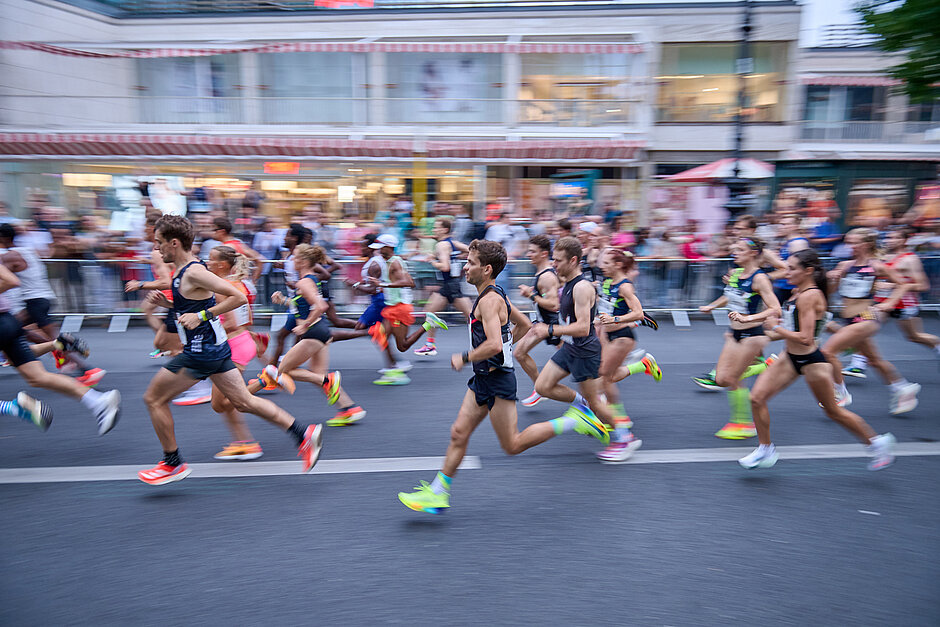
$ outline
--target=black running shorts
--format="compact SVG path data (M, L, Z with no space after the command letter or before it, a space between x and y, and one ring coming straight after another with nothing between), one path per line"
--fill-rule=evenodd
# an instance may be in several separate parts
M28 322L34 323L41 328L49 325L52 321L49 315L51 304L47 298L25 299L24 304Z
M22 325L10 312L0 312L0 349L14 367L19 367L31 361L35 361L36 357L25 337Z
M460 279L448 279L443 282L439 293L445 298L450 305L457 299L463 297L462 288Z
M329 342L331 338L331 334L328 322L325 318L321 318L318 322L311 326L304 334L301 339L310 339L319 341L325 343Z
M479 406L486 405L489 409L493 408L496 398L500 398L511 401L516 401L516 379L513 371L496 370L485 374L475 374L468 380L468 388L474 392L476 401Z
M607 332L608 340L614 340L620 338L624 338L635 339L634 329L630 327L626 327L615 331Z
M574 382L581 382L590 379L596 379L599 375L599 369L601 361L601 355L600 351L592 352L585 356L576 356L572 348L569 344L565 343L552 355L551 360L561 368L570 374Z
M236 368L235 364L230 357L216 360L208 360L196 358L191 354L183 352L164 365L164 368L175 374L182 371L188 376L199 380L203 380L215 374L220 374Z

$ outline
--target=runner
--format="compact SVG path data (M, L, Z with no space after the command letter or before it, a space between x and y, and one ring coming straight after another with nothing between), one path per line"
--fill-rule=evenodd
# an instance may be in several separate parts
M332 326L331 333L333 340L338 341L352 339L368 335L367 330L356 330L356 322L338 315L333 301L331 297L330 282L332 275L341 269L340 265L324 253L322 263L317 263L312 272L316 279L316 286L327 307L325 314Z
M231 353L223 327L217 317L247 304L247 296L229 282L211 273L192 253L193 227L189 221L179 216L166 215L160 218L155 227L157 247L166 262L174 264L177 270L172 279L173 303L169 302L161 292L153 291L147 296L161 306L173 308L184 349L158 372L152 380L144 396L154 428L163 448L164 457L154 468L138 472L138 477L147 484L160 485L185 478L191 471L180 455L170 408L170 400L192 386L198 380L209 378L238 411L251 413L279 426L296 440L302 461L302 472L309 472L317 461L322 445L322 425L301 425L292 416L269 401L251 395L231 359ZM225 297L222 302L216 303L215 293Z
M424 481L411 493L399 493L398 497L405 506L415 511L439 514L448 509L451 483L466 452L471 435L488 415L503 450L510 455L516 455L561 433L571 431L593 436L605 444L610 440L600 421L580 412L572 412L564 417L531 425L519 433L517 424L515 376L512 365L512 343L529 329L529 319L511 304L504 291L495 284L495 278L505 267L507 259L506 251L498 242L475 240L470 244L466 270L467 281L476 287L478 296L471 310L470 332L471 350L451 357L451 367L458 372L467 364L472 364L473 375L470 380L457 417L451 429L451 437L443 465L431 484Z
M274 381L290 390L292 380L312 383L324 391L331 406L339 402L341 411L325 423L329 426L343 426L355 423L365 417L366 413L360 406L356 405L341 386L341 375L339 371L328 372L329 360L329 344L333 341L327 321L323 316L327 309L326 301L319 295L314 268L325 263L326 255L323 247L300 244L295 250L295 265L301 278L297 281L295 303L297 310L297 322L293 332L299 339L284 357L277 370L272 373L270 367L263 377ZM262 386L258 383L249 386L249 391L254 392ZM310 368L301 368L303 363L310 361Z
M637 349L633 328L642 325L658 330L658 324L643 310L629 276L633 270L635 262L633 256L613 248L607 248L602 252L599 263L604 277L598 302L597 332L602 346L600 373L603 379L602 389L616 425L631 429L633 424L620 401L620 395L616 382L632 374L646 373L658 381L662 380L662 372L653 356L641 350L641 359L631 362L629 357ZM616 461L617 456L627 448L623 443L613 442L606 456Z
M285 234L283 245L287 252L287 256L283 263L284 272L287 294L287 303L292 298L294 286L298 278L294 263L294 251L297 245L309 242L312 237L312 231L296 223L292 223ZM289 305L288 314L283 327L279 330L275 340L275 345L273 353L267 363L276 366L284 350L287 339L292 336L292 332L296 321L295 313Z
M779 250L779 258L785 262L790 255L800 250L810 248L810 241L802 235L799 216L794 215L785 215L780 220L778 227L778 233L783 241ZM778 302L784 302L789 298L794 286L784 278L785 270L775 273L774 292Z
M885 236L884 242L886 251L890 258L885 265L896 270L909 287L897 304L887 315L894 318L908 341L926 346L934 351L940 358L940 338L924 332L920 312L919 292L926 292L931 288L919 256L907 248L908 227L892 227ZM866 379L865 369L868 360L860 353L854 353L849 367L841 371L843 375ZM879 281L876 285L875 301L880 303L888 299L895 286L891 282Z
M435 245L435 256L430 264L435 268L436 278L440 286L440 291L432 293L425 308L425 312L439 313L449 304L454 306L469 320L471 301L462 294L462 273L464 264L459 257L468 251L468 246L451 238L453 219L449 216L436 218L432 233L437 241ZM428 330L425 344L414 351L416 355L427 357L437 355L435 337L437 328L435 324Z
M779 317L781 312L771 281L759 266L763 248L758 240L743 238L731 245L731 253L738 268L732 271L723 295L699 310L706 313L723 306L729 307L730 330L725 333L725 341L718 361L716 380L717 385L727 388L727 394L730 407L730 421L714 435L719 438L728 439L744 439L756 436L756 429L751 415L748 389L740 384L742 379L758 374L767 368L767 362L755 364L755 359L770 341L763 328L764 320L772 316Z
M594 327L597 293L592 283L582 277L580 265L582 252L580 243L575 238L563 237L555 244L553 252L554 268L559 279L564 282L560 297L559 325L536 323L532 331L538 338L562 337L563 343L540 372L535 384L536 392L545 397L571 404L564 417L584 416L593 421L601 421L613 429L613 445L598 453L598 458L606 462L622 462L629 458L642 444L624 423L617 425L609 408L600 398L602 380L598 377L601 360L601 346ZM570 374L579 387L579 393L559 382Z
M30 346L27 342L22 326L9 311L9 302L4 292L20 285L19 279L4 264L0 264L0 349L11 364L31 387L51 390L78 400L95 415L98 426L98 434L103 435L112 430L119 420L121 397L117 389L102 393L84 386L75 379L61 374L47 372L37 357L53 350L87 352L82 341L67 334L61 334L56 340ZM20 392L14 404L0 407L0 412L29 419L45 431L52 419L51 411L42 404L31 403L32 397Z
M868 446L873 459L868 466L870 470L880 470L894 462L892 450L896 438L890 434L878 435L862 418L839 405L832 393L834 367L819 349L819 336L825 324L827 305L827 287L826 275L817 254L810 248L795 253L788 258L787 280L795 286L794 293L784 306L782 324L774 315L765 319L765 326L771 328L785 340L786 353L758 377L751 393L751 405L760 443L757 449L739 460L740 465L748 469L773 467L779 457L770 436L770 418L767 404L771 398L789 386L801 375L829 418L843 426Z
M865 356L891 388L890 412L895 415L912 411L918 404L917 395L921 388L918 384L909 382L887 361L882 358L872 338L879 329L885 312L893 311L913 284L907 283L898 271L877 259L877 232L867 228L856 228L846 234L845 241L852 250L853 258L840 263L836 268L828 273L829 280L838 284L839 293L842 297L841 317L832 321L837 329L824 345L822 351L834 368L835 395L840 406L848 406L853 400L845 386L838 356L846 349L853 348ZM894 289L879 303L875 304L875 281L882 276L895 285Z
M552 245L547 235L536 235L530 239L526 255L535 268L534 286L519 285L521 295L530 299L536 308L535 321L553 325L558 323L559 293L560 283L552 267L551 254ZM533 334L528 333L516 344L514 354L517 362L535 386L538 375L537 363L528 353L542 340ZM532 394L521 401L523 406L532 407L541 401L542 397L533 389ZM561 339L557 337L545 338L546 343L557 348L561 343Z

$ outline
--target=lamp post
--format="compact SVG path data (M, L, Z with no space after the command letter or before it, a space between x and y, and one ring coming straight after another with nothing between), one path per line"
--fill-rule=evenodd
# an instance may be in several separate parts
M742 150L745 124L744 111L747 105L747 76L753 73L754 69L753 59L750 50L750 41L752 9L752 4L750 0L743 0L744 8L739 52L735 68L738 79L738 87L737 110L735 118L735 132L733 153L734 165L732 176L724 181L729 190L729 199L725 206L732 218L748 209L743 197L748 192L748 181L740 177L740 161L743 155Z

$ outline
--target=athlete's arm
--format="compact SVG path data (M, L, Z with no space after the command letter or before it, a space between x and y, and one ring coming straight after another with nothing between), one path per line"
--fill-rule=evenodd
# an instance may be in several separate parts
M591 327L593 323L591 312L596 295L596 291L592 284L584 280L575 284L573 292L576 322L566 325L557 325L553 327L553 336L585 337L590 335Z
M21 254L16 251L10 251L2 256L2 263L14 273L23 271L27 269L28 265L23 258Z
M699 311L703 313L707 313L717 308L723 307L727 304L728 300L726 296L723 295L711 303L707 305L699 307Z
M8 268L4 264L0 264L0 293L20 286L20 279Z
M403 288L414 287L414 280L398 260L389 265L389 283L379 285L384 288Z
M832 270L827 273L827 277L830 283L830 293L832 289L837 286L833 285L838 282L845 274L849 266L852 262L850 259L845 261L841 262Z
M510 303L509 321L513 324L513 343L517 342L529 331L532 326L530 319L517 308Z
M350 284L353 289L365 294L372 295L378 292L378 280L381 275L381 271L377 264L372 263L367 269L367 275L364 281L354 283Z
M762 298L765 308L756 314L744 315L737 312L729 312L729 319L739 323L762 322L771 317L779 318L782 314L780 304L774 293L772 284L769 278L763 273L758 272L753 281L753 286L755 290Z
M773 318L777 323L772 329L780 338L799 343L806 346L811 346L816 342L814 333L817 319L817 313L820 305L819 300L824 298L817 290L808 290L797 297L796 305L799 310L799 323L800 331L790 331L779 324L779 319Z
M911 279L909 291L918 292L927 292L930 288L930 283L919 257L915 255L907 255L902 261L901 265L906 272L906 276Z
M307 318L303 320L298 321L293 332L298 335L302 335L327 311L328 307L327 303L321 296L314 281L305 277L297 281L296 290L310 305L310 310Z
M247 296L227 280L216 275L200 264L193 264L186 273L183 279L190 287L225 296L224 298L214 306L202 312L181 314L178 321L187 329L195 329L204 319L216 317L221 314L226 313L248 303ZM152 293L163 294L158 291Z
M332 271L325 267L320 264L315 264L312 270L312 273L322 280L329 280L332 275Z
M762 254L765 261L775 269L768 275L772 279L780 279L785 277L787 268L785 264L778 254L770 250L765 249Z
M618 296L623 299L630 310L628 314L614 316L607 313L602 314L597 318L603 325L616 325L616 329L608 329L609 333L621 329L627 323L643 319L644 316L642 306L635 292L634 286L629 283L623 283L618 290Z
M559 284L557 277L554 272L546 272L540 276L536 286L536 291L533 295L532 299L535 304L549 311L557 312L559 308L558 288Z
M894 309L906 292L910 291L912 284L904 282L904 277L895 269L879 261L872 261L872 268L878 275L887 277L894 285L891 295L884 301L875 305L875 308L885 312Z
M450 267L449 253L445 242L441 241L436 243L435 247L436 257L431 259L430 263L435 269L444 273L449 273ZM447 277L449 274L445 274Z

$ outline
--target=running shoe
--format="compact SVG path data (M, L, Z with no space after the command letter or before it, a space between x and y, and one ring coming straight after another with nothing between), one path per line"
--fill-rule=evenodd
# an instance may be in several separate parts
M921 385L914 383L907 383L900 391L892 391L890 407L890 413L896 415L912 411L918 406L918 402L917 395L921 389Z
M33 423L42 431L47 431L53 419L53 414L52 410L49 406L42 402L21 391L16 398L16 404L20 413L20 417Z
M52 352L54 363L57 369L62 369L66 365L67 361L67 357L63 351L57 350L54 349Z
M654 330L658 330L659 326L657 321L653 317L648 314L644 312L644 316L643 319L638 321L639 325L648 327Z
M896 443L896 439L890 432L873 438L868 450L874 459L868 465L868 469L874 471L883 469L891 465L895 460L893 449Z
M628 365L634 363L639 362L647 353L646 349L640 348L634 348L627 356L623 363Z
M303 441L298 448L298 456L302 457L303 463L302 472L306 473L313 469L317 462L322 449L322 441L323 425L309 425L305 432Z
M521 403L524 407L533 407L543 400L543 397L537 393L533 391L531 395L522 400Z
M435 343L431 342L427 342L422 346L414 350L414 354L423 357L428 357L437 355L437 351Z
M836 401L838 406L843 408L848 406L852 404L853 398L851 394L847 390L844 395L839 393L838 390L834 391ZM822 403L817 403L821 409L823 407Z
M172 353L169 351L163 351L156 349L149 354L150 359L156 359L168 356Z
M383 325L381 322L377 322L369 328L369 334L374 342L378 345L380 349L384 351L388 345L388 337Z
M292 378L288 374L284 373L278 374L277 368L272 365L266 365L259 376L266 385L265 389L272 385L279 387L289 394L293 394L296 389L296 384Z
M411 510L433 514L441 514L445 509L449 508L449 493L445 492L438 494L433 492L429 484L425 481L420 481L420 485L416 487L414 492L408 493L402 492L398 493L399 500L407 507Z
M208 403L211 401L211 382L204 380L198 382L192 387L172 401L174 405L183 406L190 406Z
M373 381L374 384L379 385L391 386L400 385L406 385L411 382L410 378L401 370L394 369L386 372L378 379Z
M646 366L645 373L653 377L656 382L661 381L664 376L653 355L648 353L639 361Z
M774 466L779 459L779 455L772 444L770 447L763 450L759 447L748 455L738 460L738 462L742 467L747 469L764 468L770 468Z
M411 371L413 367L410 361L405 360L401 360L396 362L395 369L404 372Z
M603 422L599 420L590 408L585 405L579 404L572 404L565 413L563 417L573 418L577 421L573 430L577 433L594 437L606 445L610 443L610 436Z
M177 466L171 466L162 461L153 468L148 470L139 471L138 476L141 481L151 485L162 485L183 479L192 472L185 462Z
M753 423L741 423L729 422L713 435L722 439L731 439L735 440L751 438L756 436L756 429Z
M710 372L698 377L692 377L693 382L701 388L710 391L720 391L724 388L716 384L714 372Z
M630 438L623 442L611 442L608 447L596 454L596 457L604 463L622 463L628 460L642 445L642 440L637 439L632 433Z
M265 355L269 345L270 337L268 333L260 333L252 332L252 337L256 340L257 346L256 356L259 360Z
M7 359L3 359L0 363L0 367L11 367L11 362Z
M120 412L121 396L119 391L115 390L105 392L100 400L95 413L98 425L98 435L101 436L112 430L119 420L120 416Z
M238 441L229 444L221 451L214 455L214 459L228 461L246 461L260 458L263 454L262 448L258 442Z
M87 358L90 352L87 342L76 336L70 333L60 333L55 342L56 347L59 351L66 352L75 352L82 356Z
M355 406L339 412L332 418L326 421L327 426L345 426L350 425L364 418L367 412L359 406Z
M841 372L844 376L853 377L855 378L866 379L867 375L865 369L860 368L856 367L843 368Z
M341 375L339 371L328 372L324 379L322 386L324 391L327 396L328 403L333 406L340 397Z
M447 331L448 325L438 316L430 311L425 314L426 318L425 321L422 325L426 331L430 331L432 327L437 327Z
M77 377L77 381L86 387L96 387L106 374L108 372L99 368L94 368L87 371L82 376Z

